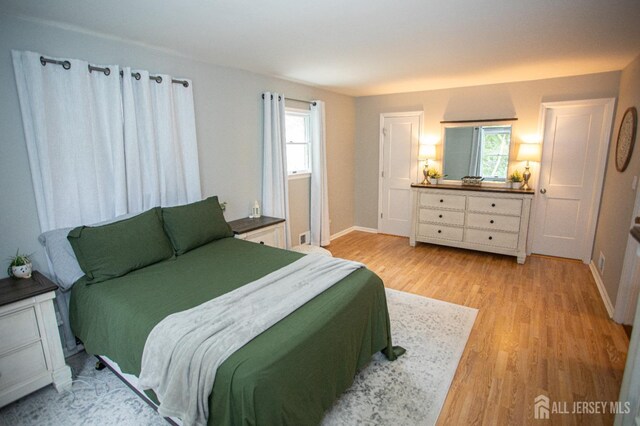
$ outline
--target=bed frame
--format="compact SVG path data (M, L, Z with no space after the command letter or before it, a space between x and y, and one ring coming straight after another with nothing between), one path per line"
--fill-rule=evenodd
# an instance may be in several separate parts
M96 370L102 370L106 367L113 373L139 397L143 400L157 412L158 412L158 406L146 395L144 391L140 389L138 379L135 375L123 373L117 363L116 363L105 356L97 356L96 354L97 361L95 366ZM163 417L171 426L182 426L182 422L179 418L173 417Z

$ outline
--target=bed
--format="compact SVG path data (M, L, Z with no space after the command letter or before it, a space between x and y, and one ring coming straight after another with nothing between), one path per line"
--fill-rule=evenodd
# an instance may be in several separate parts
M209 401L208 425L263 424L318 424L337 397L350 386L357 371L363 367L374 353L382 350L389 359L394 359L389 320L383 283L373 272L364 268L357 270L255 338L228 358L217 371L215 383ZM92 285L86 276L75 282L71 291L70 314L71 327L89 354L104 356L115 362L125 374L139 375L145 341L154 326L169 314L186 310L238 288L299 259L303 255L225 236L174 257ZM147 390L149 398L157 402L155 395Z

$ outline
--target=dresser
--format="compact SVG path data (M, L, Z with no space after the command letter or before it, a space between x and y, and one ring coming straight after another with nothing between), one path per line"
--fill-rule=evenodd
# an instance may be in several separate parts
M413 204L410 243L413 247L418 242L436 244L515 256L521 265L526 259L526 244L531 202L533 198L533 191L492 187L471 187L456 185L425 185L413 184L412 188Z
M284 226L285 220L281 218L277 218L265 216L257 218L243 218L229 222L236 238L283 249L285 248Z
M52 383L58 392L71 389L71 372L64 359L53 302L57 286L35 270L32 277L28 279L7 278L0 280L0 407L18 399L42 387Z

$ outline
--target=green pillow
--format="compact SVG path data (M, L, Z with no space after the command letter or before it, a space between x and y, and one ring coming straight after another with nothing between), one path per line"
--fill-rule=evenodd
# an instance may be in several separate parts
M84 226L78 227L69 232L67 237L74 251L81 269L87 277L87 283L97 283L127 274L127 273L161 261L173 257L173 249L163 229L161 211L158 207L133 217L117 222L95 227Z
M180 255L215 240L234 236L233 232L224 218L217 196L213 196L201 201L185 205L161 209L165 230L173 246L176 255Z

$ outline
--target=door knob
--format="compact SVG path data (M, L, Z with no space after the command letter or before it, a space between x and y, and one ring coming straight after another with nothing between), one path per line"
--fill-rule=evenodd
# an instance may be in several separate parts
M540 188L540 193L544 194L548 191L544 188L542 188L541 190Z

